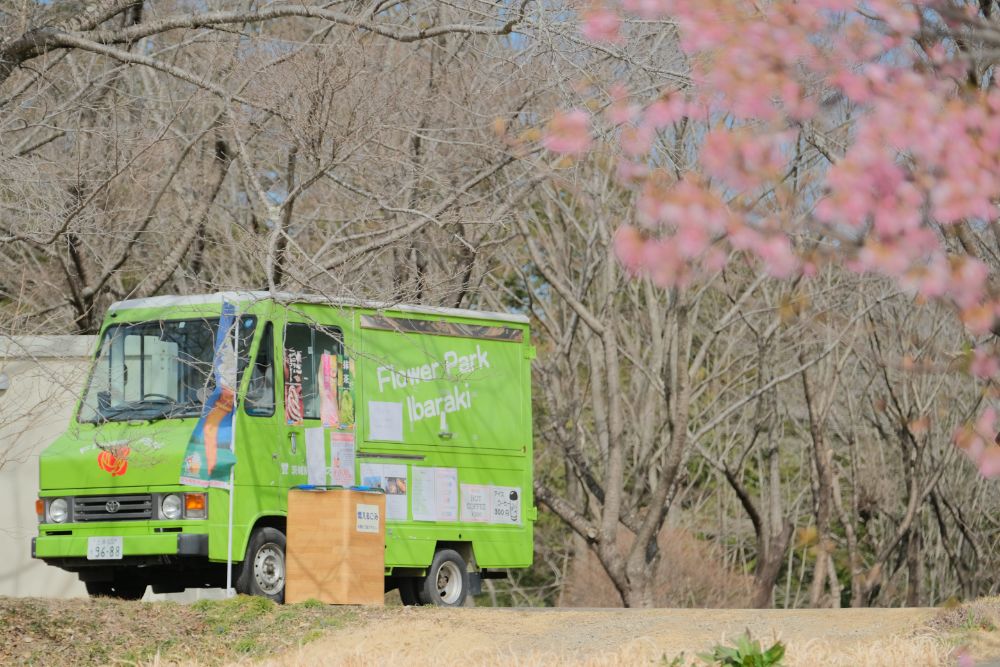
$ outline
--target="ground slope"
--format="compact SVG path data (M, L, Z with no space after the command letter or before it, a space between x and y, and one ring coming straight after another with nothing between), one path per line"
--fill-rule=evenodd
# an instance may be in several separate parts
M694 610L690 609L606 610L546 609L542 610L456 609L401 609L386 618L336 631L300 649L266 662L277 665L304 665L330 661L337 664L446 664L459 665L502 664L535 665L570 664L617 665L646 664L704 664L695 657L720 642L730 643L746 630L767 646L779 639L787 643L789 665L924 665L953 664L950 630L928 624L941 614L935 609L784 610Z
M699 665L696 655L747 631L767 646L779 639L788 645L787 665L954 665L963 650L976 659L974 664L1000 665L1000 598L985 599L950 609L747 610L501 609L477 608L330 607L316 603L279 606L262 599L241 597L224 601L202 601L194 604L121 602L109 600L48 600L0 598L0 664L75 665L182 665L260 664L277 666L327 664L362 665L410 665L445 664L466 667L485 664L550 665Z

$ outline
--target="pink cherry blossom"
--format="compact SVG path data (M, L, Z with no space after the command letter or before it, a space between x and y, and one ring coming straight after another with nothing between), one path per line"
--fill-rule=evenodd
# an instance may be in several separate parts
M758 243L755 249L758 255L763 262L765 270L772 276L776 278L788 278L796 274L799 268L799 261L795 254L787 237L783 236L773 236Z
M618 160L616 172L618 180L627 185L635 184L645 178L649 173L649 169L647 165L626 159Z
M988 303L984 303L965 308L960 311L960 317L968 330L975 335L984 335L990 332L993 325L997 320L997 311L996 307Z
M581 16L582 21L581 32L587 39L597 42L618 43L622 41L620 30L621 21L617 13L602 7L594 7L583 12Z
M982 347L979 347L974 350L970 366L970 373L977 377L984 379L995 377L1000 370L1000 361L995 355L993 351Z
M614 125L622 125L633 121L639 116L640 108L637 104L620 103L616 102L607 109L606 114L609 121Z
M972 335L987 334L1000 322L1000 296L987 266L950 237L952 227L970 225L977 231L998 219L1000 195L1000 88L966 84L967 59L951 42L926 31L929 18L961 31L964 19L938 14L938 4L877 0L777 0L763 4L744 0L622 0L615 6L609 2L592 8L584 22L586 34L602 39L616 39L621 13L672 21L688 59L691 85L654 92L644 99L615 86L603 121L617 128L618 178L634 195L638 230L631 230L620 254L629 269L668 287L692 283L736 260L756 260L763 271L779 279L817 274L824 262L888 277L916 296L950 305ZM683 119L700 126L692 138L697 162L678 175L655 167L662 157L652 139ZM551 123L545 144L554 150L590 145L589 119L575 115L570 123L558 117ZM804 188L791 189L789 179L798 176L795 159L803 150L823 165L811 170ZM969 367L979 377L994 377L1000 370L992 356L977 349ZM813 230L834 240L821 251L797 239L814 237ZM850 114L848 121L838 126L841 107ZM969 17L978 16L972 2Z
M630 272L638 272L642 264L642 258L645 240L640 232L634 227L626 225L619 228L614 235L614 250L616 255Z
M690 268L679 256L675 244L666 239L647 243L644 259L645 272L656 285L665 288L678 286L682 287L689 284L691 277Z
M710 273L715 273L724 269L728 261L727 253L717 246L712 246L705 254L701 263L705 270Z
M976 463L982 476L988 479L994 479L1000 476L1000 448L995 444L986 448L982 453Z
M760 136L739 130L717 129L712 131L705 137L701 155L701 161L707 173L738 189L748 189L760 186L777 175L785 161L780 149L780 138L774 135Z
M987 472L993 477L1000 476L1000 447L996 443L996 412L993 407L988 407L980 415L974 424L963 427L956 432L954 440L956 444L975 465L980 468L980 472L986 476Z
M659 18L668 14L671 9L673 3L668 0L623 0L622 5L627 11L635 13L645 18Z
M686 115L688 111L686 101L679 96L673 95L665 99L656 100L647 107L643 115L643 124L654 129L662 129L678 121Z
M678 251L681 257L688 259L695 259L701 256L709 245L710 240L707 231L695 221L694 224L685 224L679 227L675 237Z
M627 89L619 84L614 84L609 91L609 95L611 99L611 103L606 110L605 114L609 122L614 125L620 125L632 122L639 117L641 106L630 99Z
M654 134L652 128L646 124L638 127L634 126L626 126L622 128L621 138L620 142L623 150L628 156L635 157L648 153L651 146Z
M542 140L542 145L552 152L569 155L581 155L588 151L592 143L590 132L590 115L585 111L576 109L565 113L557 112L549 123Z
M970 307L980 302L984 295L985 287L989 274L989 268L979 260L967 257L956 261L954 266L950 288L953 298L960 307Z
M937 298L946 294L951 281L951 270L945 257L937 256L929 263L913 272L918 293L925 298Z

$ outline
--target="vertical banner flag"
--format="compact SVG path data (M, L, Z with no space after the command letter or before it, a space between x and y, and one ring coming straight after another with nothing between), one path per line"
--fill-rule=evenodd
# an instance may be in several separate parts
M230 473L235 463L235 454L233 450L233 428L234 408L237 386L237 360L233 332L233 328L237 322L234 304L224 302L215 340L213 366L214 387L204 404L201 416L190 438L182 465L180 484L208 487L230 488Z

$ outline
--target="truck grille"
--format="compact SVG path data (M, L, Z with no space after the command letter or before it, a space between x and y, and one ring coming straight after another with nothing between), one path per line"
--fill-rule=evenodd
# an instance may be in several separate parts
M98 521L136 520L152 518L153 508L152 494L134 495L92 496L76 497L73 502L73 520L77 522Z

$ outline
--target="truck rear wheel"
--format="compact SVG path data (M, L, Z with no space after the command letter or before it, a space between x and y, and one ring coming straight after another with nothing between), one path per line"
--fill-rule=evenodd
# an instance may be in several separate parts
M286 537L280 530L270 527L257 527L251 535L245 557L240 567L235 586L238 593L268 598L279 603L283 603L285 588L285 557Z
M439 606L458 607L463 606L468 595L470 585L466 562L456 551L449 549L442 549L436 553L426 576L423 580L418 591L420 600L423 604L433 604Z
M126 600L138 600L142 598L148 585L142 581L87 581L85 584L89 597L105 597Z

